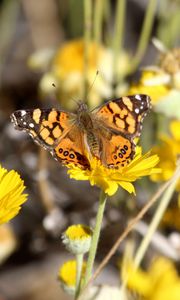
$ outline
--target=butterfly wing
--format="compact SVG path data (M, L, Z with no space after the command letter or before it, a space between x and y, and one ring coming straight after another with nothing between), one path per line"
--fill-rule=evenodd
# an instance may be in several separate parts
M150 107L150 96L139 94L141 95L136 95L124 97L114 100L110 101L102 106L98 109L94 111L99 120L107 126L122 135L130 138L131 139L136 137L140 135L142 127L142 122L148 111Z
M36 108L38 109L20 110L16 111L11 115L11 119L14 124L16 129L26 131L34 140L36 142L42 146L47 149L52 149L58 143L59 139L63 137L70 129L72 125L71 121L73 118L73 114L67 113L63 111L59 111L53 108L51 109L42 109Z
M80 167L82 169L89 169L90 165L85 153L87 152L85 150L84 135L83 133L75 124L71 129L66 135L63 139L61 139L57 146L56 146L52 152L53 156L63 164L67 165L71 163L76 166Z
M102 162L106 167L113 168L117 168L126 166L133 158L135 152L134 149L134 143L133 143L128 139L120 135L112 135L111 139L108 139L101 135L100 139L101 139L103 150L101 153L101 157L100 158Z
M136 137L140 135L142 127L142 122L150 107L150 100L149 96L145 95L136 95L132 96L129 96L110 101L92 113L95 114L98 124L98 136L102 146L101 155L101 160L103 164L109 167L115 168L122 167L126 165L133 159L135 152L135 144L133 140Z
M81 131L75 124L74 120L76 120L76 115L71 113L66 112L57 110L52 108L53 109L46 109L22 110L16 111L11 115L11 119L14 124L16 129L26 131L33 139L37 143L42 146L46 149L50 151L54 158L65 164L73 163L78 166L82 168L89 168L89 163L85 155L83 140L83 135Z

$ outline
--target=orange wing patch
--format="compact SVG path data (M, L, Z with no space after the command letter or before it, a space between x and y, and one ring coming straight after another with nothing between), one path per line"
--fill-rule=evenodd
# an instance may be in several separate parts
M122 100L125 105L126 105L130 112L131 111L132 113L133 109L133 104L129 97L123 97Z
M71 129L70 119L74 117L74 114L68 113L54 109L42 109L42 110L38 108L33 110L26 110L16 111L12 116L14 122L17 129L26 131L33 137L34 141L41 145L45 148L51 148L55 147L58 143L60 139L62 139L65 134Z
M60 112L54 109L51 109L48 114L41 113L40 120L41 118L40 124L39 135L42 141L45 145L50 147L54 147L58 144L59 140L63 138L64 134L66 134L71 128L71 126L69 120L69 114L64 112Z
M115 168L123 167L129 163L132 159L134 155L134 144L129 140L123 137L118 135L113 135L110 141L108 140L102 139L103 143L103 148L104 150L102 154L102 162L108 166L106 167Z
M62 139L60 141L55 149L54 149L52 154L63 164L67 164L66 165L71 163L83 169L87 169L90 168L90 165L86 155L86 152L83 140L83 135L78 129L76 126L73 126L68 134Z
M141 130L142 126L141 127L142 122L150 107L150 98L146 95L136 95L124 97L108 102L97 110L96 109L95 113L101 122L102 121L107 127L114 129L120 133L118 134L124 135L130 138L131 137L133 138L140 135Z
M36 108L33 112L32 118L36 124L39 124L40 123L41 111L39 108L37 110Z

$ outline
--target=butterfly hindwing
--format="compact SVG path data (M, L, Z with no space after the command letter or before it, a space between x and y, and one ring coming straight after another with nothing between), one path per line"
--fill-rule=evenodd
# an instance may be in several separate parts
M87 158L86 153L84 142L84 138L82 132L80 131L76 125L74 125L71 129L58 144L54 149L52 153L54 157L58 160L63 164L67 165L71 163L83 169L88 169L90 166L89 162Z
M135 147L134 143L133 143L128 139L119 135L113 135L110 140L103 138L102 137L102 142L104 151L102 151L101 159L103 164L110 168L117 168L126 166L132 159L134 155L135 151L134 152Z

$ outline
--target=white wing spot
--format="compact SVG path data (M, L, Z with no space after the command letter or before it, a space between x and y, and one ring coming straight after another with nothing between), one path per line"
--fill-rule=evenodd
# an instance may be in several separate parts
M34 124L32 122L31 124L30 122L29 127L34 128Z
M21 116L22 116L26 115L26 111L25 110L21 110L20 114L21 112Z
M141 96L137 94L136 96L135 94L135 98L140 101L142 100Z
M136 115L137 114L139 113L139 109L137 107L135 110Z
M27 124L24 120L23 125L27 125Z

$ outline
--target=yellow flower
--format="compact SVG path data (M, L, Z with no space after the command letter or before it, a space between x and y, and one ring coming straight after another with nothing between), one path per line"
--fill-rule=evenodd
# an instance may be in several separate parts
M86 239L92 236L92 231L89 226L84 225L80 224L76 225L73 225L69 226L65 233L68 237L68 238L72 240L81 239Z
M158 166L162 169L161 173L157 174L152 174L150 178L154 181L166 181L170 179L174 172L176 168L177 159L180 153L180 133L179 135L180 129L180 121L172 121L170 124L170 130L172 137L165 136L161 136L160 138L161 144L153 148L153 152L157 154L159 154L158 155L160 159ZM177 190L179 190L180 192L180 181L179 179L177 186Z
M144 176L150 175L154 173L160 172L160 169L154 168L159 160L158 155L151 155L149 152L142 156L140 147L136 147L137 150L134 159L126 166L119 169L110 169L103 166L100 161L95 158L89 159L90 165L90 169L84 170L81 169L72 165L68 171L71 178L78 180L89 180L91 185L96 185L100 187L106 193L111 197L116 192L119 186L120 186L126 190L130 193L135 193L134 185L131 183Z
M170 131L174 139L177 143L176 146L177 144L177 150L179 154L180 152L180 121L175 120L171 122L170 125Z
M133 291L140 295L140 299L153 300L179 300L180 290L180 278L172 262L166 258L160 257L153 261L149 268L146 272L139 269L135 271L132 266L128 268L127 276L128 280L128 288Z
M21 206L27 199L27 194L22 194L25 188L24 183L24 182L20 177L18 173L13 170L9 171L9 172L5 169L1 167L0 168L0 224L8 222L11 219L16 216L21 208Z
M58 96L61 102L62 103L70 108L75 105L71 99L82 99L83 95L84 73L84 42L82 39L78 39L67 42L57 50L52 61L51 66L48 71L43 77L40 83L40 89L44 92L53 91L52 83L54 82L58 90ZM99 73L93 86L88 93L89 103L89 107L94 107L100 104L103 99L112 97L113 92L112 88L113 76L113 53L111 49L106 48L102 45L98 45L94 42L90 42L88 47L87 66L87 84L90 89L98 69ZM121 53L117 61L118 66L117 69L119 73L118 76L122 76L127 71L129 62L127 53Z
M75 293L76 279L76 261L74 260L69 260L62 265L59 270L58 278L60 281L62 286L66 292L73 295ZM84 277L86 268L86 263L84 262L82 267L81 280Z
M15 233L13 230L12 226L9 224L4 224L0 226L0 264L1 264L6 261L9 256L14 252L17 247L18 243Z
M170 87L166 84L167 78L166 74L162 71L160 70L154 71L144 70L141 75L141 77L138 83L136 84L132 84L132 85L128 91L127 94L146 94L150 96L152 100L152 104L156 104L159 101L163 99L163 97L168 95L170 91Z
M165 227L167 226L173 228L174 228L178 231L180 231L180 207L176 206L178 205L173 205L173 206L168 208L165 212L161 222L161 226L165 226Z
M69 226L67 230L63 233L62 238L63 244L65 244L67 249L73 254L83 254L89 251L90 248L92 235L93 233L89 226L88 226L81 224L77 224L79 225L75 225Z
M163 113L169 117L180 118L179 100L180 96L180 48L169 50L171 51L166 50L164 46L159 42L161 41L156 41L155 46L161 44L160 60L158 66L149 66L145 68L142 72L139 82L136 84L132 84L127 93L125 94L137 94L141 93L148 94L151 98L156 111Z

